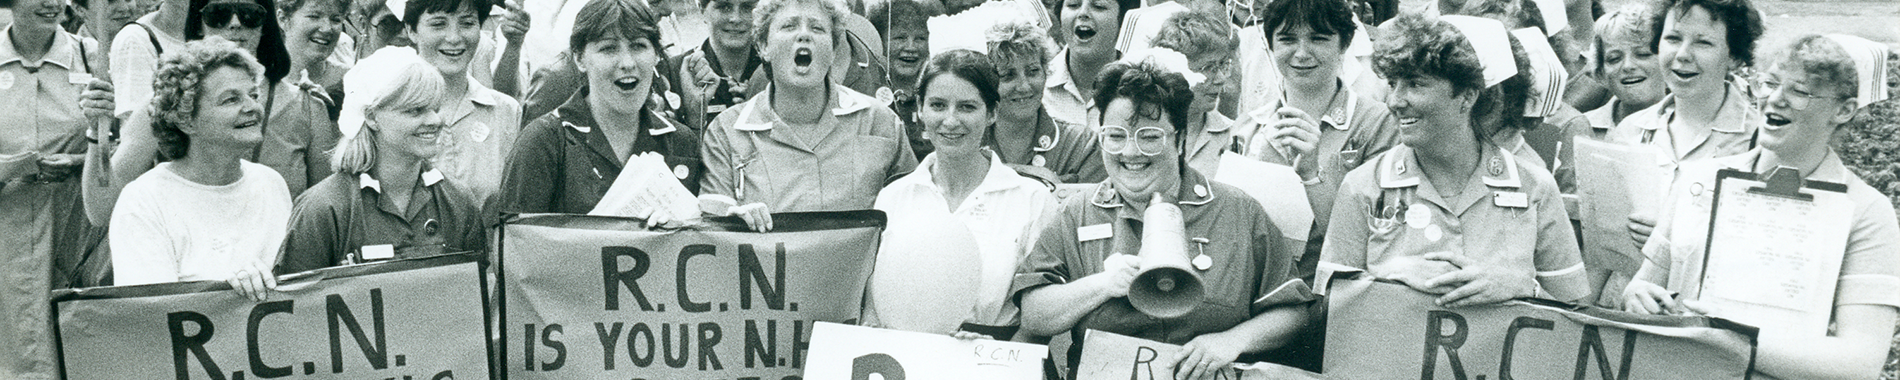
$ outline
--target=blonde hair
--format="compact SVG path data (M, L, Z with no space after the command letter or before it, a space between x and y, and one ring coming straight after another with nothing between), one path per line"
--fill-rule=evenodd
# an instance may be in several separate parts
M446 92L446 84L440 73L430 66L402 65L397 72L392 73L391 84L381 87L389 93L375 94L361 94L369 96L362 128L356 133L345 136L337 145L331 156L331 165L338 173L357 174L368 172L376 165L379 127L373 128L373 115L380 110L399 110L414 107L438 104ZM384 71L390 68L379 68Z

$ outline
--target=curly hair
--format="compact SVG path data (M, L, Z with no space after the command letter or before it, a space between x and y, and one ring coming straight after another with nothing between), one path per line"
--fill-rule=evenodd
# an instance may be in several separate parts
M771 22L785 7L799 3L810 3L815 5L831 19L829 29L834 45L843 42L846 33L845 18L851 13L842 0L761 0L753 10L753 22L752 35L755 46L763 47L769 35Z
M1521 118L1524 104L1520 101L1514 102L1506 99L1524 99L1529 89L1528 60L1521 45L1513 37L1510 42L1518 74L1495 86L1485 86L1482 65L1472 44L1454 27L1448 23L1414 13L1406 13L1395 18L1382 27L1382 38L1376 41L1372 62L1374 71L1387 80L1433 77L1446 80L1457 93L1476 92L1477 96L1471 111L1471 127L1478 138L1484 138L1501 129L1531 125Z
M1218 54L1213 56L1231 56L1238 50L1239 40L1231 24L1222 17L1195 11L1188 11L1171 16L1162 28L1152 39L1152 45L1177 51L1192 59Z
M925 5L915 0L900 0L892 1L888 0L871 3L864 14L881 36L889 37L894 26L918 28L923 28L930 17L941 15L942 11Z
M1105 66L1096 83L1096 91L1093 97L1094 107L1104 110L1115 99L1128 99L1135 104L1138 115L1143 114L1151 115L1158 112L1165 112L1167 121L1171 124L1178 136L1188 125L1189 111L1194 95L1184 76L1149 62L1138 62L1118 61ZM1104 114L1097 122L1107 124Z
M1781 78L1782 80L1803 79L1809 80L1810 90L1817 95L1826 96L1826 91L1833 90L1838 97L1853 97L1859 94L1859 80L1857 68L1845 49L1833 40L1820 35L1807 35L1798 38L1773 57L1780 66L1807 78Z
M351 8L352 0L284 0L277 3L276 11L283 15L287 16L299 10L308 5L328 3L336 7L336 10L347 16Z
M997 65L1001 66L1020 57L1029 57L1046 66L1060 49L1049 36L1047 30L1030 23L1011 23L999 23L987 31L987 45L990 57Z
M987 109L994 110L1000 99L997 70L988 57L970 50L952 50L931 57L922 70L916 91L920 99L927 96L927 88L932 81L943 75L950 75L970 82L977 90Z
M233 68L241 70L254 79L258 78L265 70L254 57L228 40L216 36L191 42L182 50L168 53L160 59L153 74L153 96L147 110L153 117L152 127L159 144L161 159L174 160L184 158L190 146L190 138L182 130L183 126L192 122L197 114L197 103L204 78L219 68Z
M1628 4L1597 18L1593 29L1595 38L1594 45L1596 53L1592 63L1595 72L1600 74L1603 69L1602 55L1606 48L1605 41L1630 41L1646 46L1655 46L1651 32L1651 11L1645 4Z
M1660 43L1664 28L1665 20L1672 15L1680 17L1688 12L1691 8L1700 7L1709 13L1715 20L1726 27L1726 38L1730 57L1743 66L1752 66L1754 62L1754 49L1756 43L1763 33L1765 27L1760 14L1748 0L1657 0L1656 4L1651 7L1650 42L1652 50L1660 51Z

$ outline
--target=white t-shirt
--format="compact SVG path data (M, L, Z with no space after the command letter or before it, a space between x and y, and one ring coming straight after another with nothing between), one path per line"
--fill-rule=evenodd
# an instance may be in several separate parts
M277 172L261 164L239 161L243 176L237 181L223 186L209 186L187 180L170 169L172 163L161 163L125 186L113 211L109 233L116 285L128 285L205 280L226 280L238 269L254 262L265 268L272 266L286 234L292 205L285 183Z
M111 77L114 87L115 115L122 119L127 118L131 112L144 109L154 95L152 88L156 66L159 61L159 48L166 52L175 52L184 49L185 42L153 27L148 34L147 29L135 24L128 24L114 37L110 52L110 60L112 64ZM149 26L154 23L156 12L139 18L135 23ZM161 46L153 47L154 36Z

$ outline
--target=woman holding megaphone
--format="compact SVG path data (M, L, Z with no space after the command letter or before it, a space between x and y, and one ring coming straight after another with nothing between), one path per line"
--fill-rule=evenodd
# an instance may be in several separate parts
M1149 49L1107 66L1098 80L1093 104L1101 111L1099 137L1109 178L1091 191L1064 199L1058 213L1047 216L1040 238L1020 265L1011 291L1020 306L1025 335L1052 336L1066 332L1073 341L1065 352L1071 379L1087 330L1097 330L1186 346L1173 364L1175 379L1203 379L1244 357L1281 346L1303 325L1304 308L1296 306L1314 298L1297 285L1292 292L1269 294L1291 280L1300 247L1288 246L1260 204L1234 187L1214 182L1184 164L1182 142L1193 94L1189 88L1203 77L1188 70L1187 58L1171 50ZM1055 351L1062 355L1062 340L1056 340Z

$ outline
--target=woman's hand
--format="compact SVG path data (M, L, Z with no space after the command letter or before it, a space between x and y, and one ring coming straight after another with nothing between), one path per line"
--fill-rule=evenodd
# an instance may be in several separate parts
M704 54L691 54L682 59L682 64L685 74L681 76L685 83L680 84L683 89L689 91L681 91L686 95L690 95L701 99L710 97L717 87L720 77L711 67Z
M1400 256L1390 258L1369 267L1369 273L1375 277L1397 281L1422 292L1441 295L1456 289L1452 286L1426 287L1427 282L1432 279L1461 269L1448 262L1440 260L1433 260L1417 256Z
M1456 287L1436 300L1440 306L1450 308L1497 304L1517 298L1534 296L1538 284L1533 274L1528 271L1509 268L1481 262L1462 255L1448 252L1436 252L1423 256L1429 260L1439 260L1458 266L1459 270L1436 277L1426 282L1426 288L1435 288L1451 286Z
M741 217L752 230L760 232L769 232L773 227L773 220L768 206L762 203L751 203L746 205L736 206L728 209L728 215L735 215Z
M1271 141L1274 145L1287 148L1289 155L1288 160L1300 175L1303 180L1311 179L1313 168L1302 166L1299 162L1304 155L1311 154L1316 150L1320 132L1318 122L1305 112L1293 107L1282 107L1277 112L1278 120L1270 124L1268 129L1262 130L1265 134L1265 140Z
M42 181L55 182L64 180L80 173L85 161L85 154L48 154L40 156L38 162L39 170L38 179Z
M277 285L277 280L270 270L262 264L254 262L250 265L235 272L227 282L240 296L259 302L266 301L269 291L275 289Z
M1241 349L1246 344L1235 342L1227 342L1222 333L1211 333L1198 336L1184 345L1175 365L1174 379L1214 379L1216 374L1227 368L1237 359Z
M114 100L114 89L111 83L101 79L93 79L82 92L79 97L79 104L84 114L95 125L99 125L101 121L107 121L113 119L116 104ZM94 135L98 138L105 139L106 135Z
M1653 315L1678 314L1695 311L1677 300L1678 294L1651 282L1639 279L1628 282L1623 293L1624 302L1623 309L1628 312Z
M1645 213L1631 214L1628 218L1630 222L1629 227L1631 238L1638 249L1641 249L1647 243L1657 224L1655 216Z
M1140 259L1136 256L1117 253L1105 258L1102 272L1087 276L1077 282L1085 281L1095 286L1098 291L1108 299L1126 297L1140 266Z
M521 45L531 26L530 14L524 11L516 1L508 0L497 4L506 10L500 30L508 43L517 46Z

